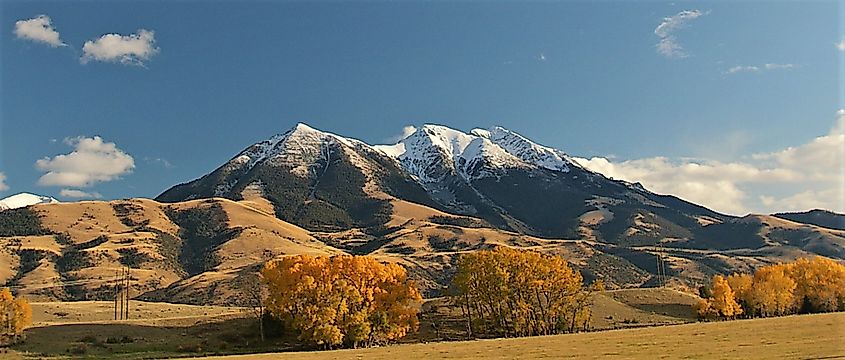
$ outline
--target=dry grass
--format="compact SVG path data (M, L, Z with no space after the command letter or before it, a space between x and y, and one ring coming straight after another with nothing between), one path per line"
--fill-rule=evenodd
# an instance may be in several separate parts
M779 318L664 326L692 321L690 305L697 297L668 289L631 289L611 291L596 296L593 311L593 328L619 330L530 338L443 342L430 342L438 338L461 339L464 335L460 313L441 299L428 300L423 307L420 332L405 340L409 342L429 342L370 349L321 352L284 353L284 358L301 359L345 359L442 358L459 359L482 358L579 358L602 357L629 358L800 358L834 356L845 356L845 344L841 340L845 332L845 313L794 316ZM27 330L27 343L14 348L28 356L43 357L66 356L68 350L83 343L83 339L97 339L88 343L87 356L133 359L216 354L238 354L296 349L297 341L282 338L256 346L255 323L246 309L216 306L198 306L132 301L130 321L113 321L112 302L75 302L33 303L35 326ZM279 353L235 357L231 360L259 360L279 357ZM106 343L107 338L132 338L132 343ZM439 337L434 335L432 320L441 324Z
M794 358L845 358L845 343L841 340L845 330L845 313L832 313L710 323L703 323L540 337L402 345L368 349L332 351L243 355L227 357L208 357L204 359L259 360L281 358L297 360L320 359L533 359L554 358L606 358L629 359L685 358L692 359L727 358L757 359Z
M186 326L195 324L197 320L207 320L234 315L246 316L248 309L235 307L209 306L203 306L136 301L132 300L130 304L130 323L141 325L156 325L163 324L169 326ZM33 327L74 324L115 323L127 323L127 321L114 321L113 303L109 301L80 301L76 302L37 302L31 303L33 314Z

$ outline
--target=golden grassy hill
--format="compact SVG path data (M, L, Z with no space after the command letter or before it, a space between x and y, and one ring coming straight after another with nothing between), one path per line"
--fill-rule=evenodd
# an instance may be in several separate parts
M371 255L383 261L403 264L429 298L443 293L459 256L466 252L502 246L515 247L563 256L581 271L587 282L600 277L610 289L649 286L656 284L657 254L663 257L670 284L679 288L693 289L714 274L735 271L749 271L758 266L812 254L805 249L815 246L825 249L845 246L845 231L821 228L772 217L746 217L743 221L763 223L761 234L772 243L757 249L711 250L689 249L682 243L665 242L660 246L620 246L601 242L588 235L590 228L613 214L592 212L582 216L585 237L578 239L546 239L493 228L481 219L450 214L404 200L389 199L392 209L390 219L379 233L357 229L332 232L310 231L277 218L272 205L258 194L244 193L245 200L235 201L221 198L203 199L166 204L147 199L137 199L46 204L0 213L6 231L0 238L0 281L35 300L102 300L114 298L114 276L124 266L131 267L131 295L140 299L186 303L228 305L244 303L246 290L256 281L256 272L267 260L291 254L333 255L346 253Z

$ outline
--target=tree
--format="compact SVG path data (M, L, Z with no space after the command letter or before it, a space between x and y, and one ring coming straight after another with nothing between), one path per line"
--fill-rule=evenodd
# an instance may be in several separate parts
M342 344L352 347L389 342L403 337L418 327L417 306L422 299L413 282L408 279L404 268L396 264L382 264L367 256L350 256L314 257L307 255L297 255L269 262L262 271L263 280L268 284L267 310L284 321L287 326L299 333L299 339L328 349Z
M460 307L466 319L469 335L488 333L509 336L543 335L576 330L587 326L589 319L590 288L584 288L580 273L571 269L565 260L557 256L544 255L530 251L522 251L504 247L465 254L458 261L458 270L452 281L452 301ZM603 287L599 281L593 289L599 292Z
M845 310L845 264L823 257L818 256L813 258L802 258L790 263L768 265L758 268L753 275L743 274L733 274L725 278L719 275L714 276L710 285L699 289L706 303L696 305L695 309L700 318L708 318L713 316L734 317L741 314L748 316L776 316L800 312L821 312ZM734 303L740 304L741 308L738 312Z
M713 296L710 301L714 311L726 318L732 318L738 315L742 314L742 309L736 301L735 295L728 282L724 277L717 275L712 278L712 292Z
M707 299L700 299L697 303L693 305L693 310L698 317L698 318L703 319L711 320L716 319L719 315L718 311L716 311L711 302Z
M845 310L845 266L830 259L819 257L811 259L802 258L788 265L785 269L786 275L795 280L796 286L794 293L796 309L803 312L825 312L841 310Z
M752 312L749 303L749 297L750 291L753 285L753 279L751 275L735 273L726 278L727 282L734 294L735 301L740 304L745 314L749 314Z
M259 331L260 339L263 343L266 339L265 338L264 322L265 308L264 304L267 290L266 287L262 286L262 282L259 276L249 279L245 286L246 298L253 315L257 319Z
M32 310L27 300L22 297L14 297L8 288L2 288L0 291L0 336L9 336L16 338L22 334L25 327L31 323L32 319Z
M785 270L786 266L782 264L760 267L755 273L753 279L753 285L749 294L750 306L754 313L763 316L776 316L788 314L794 307L794 293L796 286L795 281L786 275Z

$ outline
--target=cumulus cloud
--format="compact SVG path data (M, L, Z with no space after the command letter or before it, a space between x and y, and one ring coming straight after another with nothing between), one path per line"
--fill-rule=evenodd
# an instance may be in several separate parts
M843 39L835 45L839 51L845 51L845 39Z
M8 185L6 183L6 175L2 172L0 172L0 191L5 191L9 189Z
M767 63L759 66L757 65L740 65L729 68L724 74L734 74L744 72L753 72L758 73L763 71L780 70L788 70L793 69L799 67L794 64L783 64Z
M664 18L662 22L655 28L654 32L660 39L656 47L657 52L662 55L669 58L682 58L687 56L679 42L675 32L680 29L686 27L689 22L697 18L708 14L710 12L703 12L699 10L684 10L675 15Z
M126 35L114 34L107 34L100 37L95 40L86 41L83 46L83 55L81 59L82 64L90 61L117 62L128 65L136 65L143 66L146 61L159 52L159 48L155 46L155 39L154 32L149 30L141 29L135 34Z
M590 159L576 158L577 162L587 168L613 178L640 183L650 190L658 193L671 194L725 213L740 215L750 212L802 211L814 208L822 208L845 213L845 119L845 111L840 110L836 124L830 132L802 145L768 153L752 154L740 162L724 162L694 159L671 159L659 157L614 162L603 157L594 157ZM777 190L787 188L786 193Z
M411 125L407 125L409 126L404 126L402 129L402 133L398 135L393 136L387 139L388 142L394 143L404 139L413 134L417 129L417 128Z
M35 164L36 168L46 173L39 178L38 184L45 186L89 187L99 182L105 182L118 179L123 175L131 173L135 166L133 157L121 150L112 142L105 142L99 135L91 138L81 137L65 139L65 143L75 148L71 153L58 155L52 158L45 158L38 160Z
M67 46L61 41L59 33L53 28L50 17L46 15L39 15L33 18L25 20L18 20L15 24L14 34L18 38L47 44L53 47Z
M97 192L86 192L81 190L75 189L66 189L61 190L59 194L60 196L68 198L83 198L96 199L103 198L101 194Z

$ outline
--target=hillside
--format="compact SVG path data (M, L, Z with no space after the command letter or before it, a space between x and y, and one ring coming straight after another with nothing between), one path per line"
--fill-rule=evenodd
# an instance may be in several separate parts
M449 213L427 206L399 199L386 199L390 212L384 225L375 233L370 227L333 231L311 231L279 219L269 201L254 193L246 193L246 199L238 201L215 198L163 204L149 199L43 204L0 212L0 262L8 265L0 268L0 282L33 299L44 300L107 300L113 298L115 273L123 266L132 267L131 296L138 299L196 304L232 305L245 303L260 265L278 256L307 253L317 255L348 254L367 254L383 261L403 264L428 298L441 295L448 284L457 259L462 253L499 246L510 246L563 256L582 272L587 282L600 277L610 289L652 286L657 283L658 255L663 258L670 286L695 288L714 274L751 270L759 266L816 254L842 258L843 232L766 216L756 216L737 220L758 231L751 235L761 238L762 246L706 250L691 248L681 241L664 241L658 246L626 246L598 241L593 238L571 239L544 238L495 228L483 219Z
M797 222L805 223L838 230L845 230L845 214L839 214L825 210L816 209L804 212L778 213L773 215L773 216Z
M119 268L126 265L132 268L131 293L133 297L156 298L164 295L175 301L203 303L214 297L218 303L241 301L232 290L231 285L254 276L254 265L283 254L331 254L340 252L316 240L305 230L280 220L258 208L224 199L209 199L166 205L148 199L132 199L121 201L87 201L72 203L45 204L0 212L0 255L0 259L8 265L0 275L0 281L35 299L62 299L66 300L107 299L113 296L113 279Z

